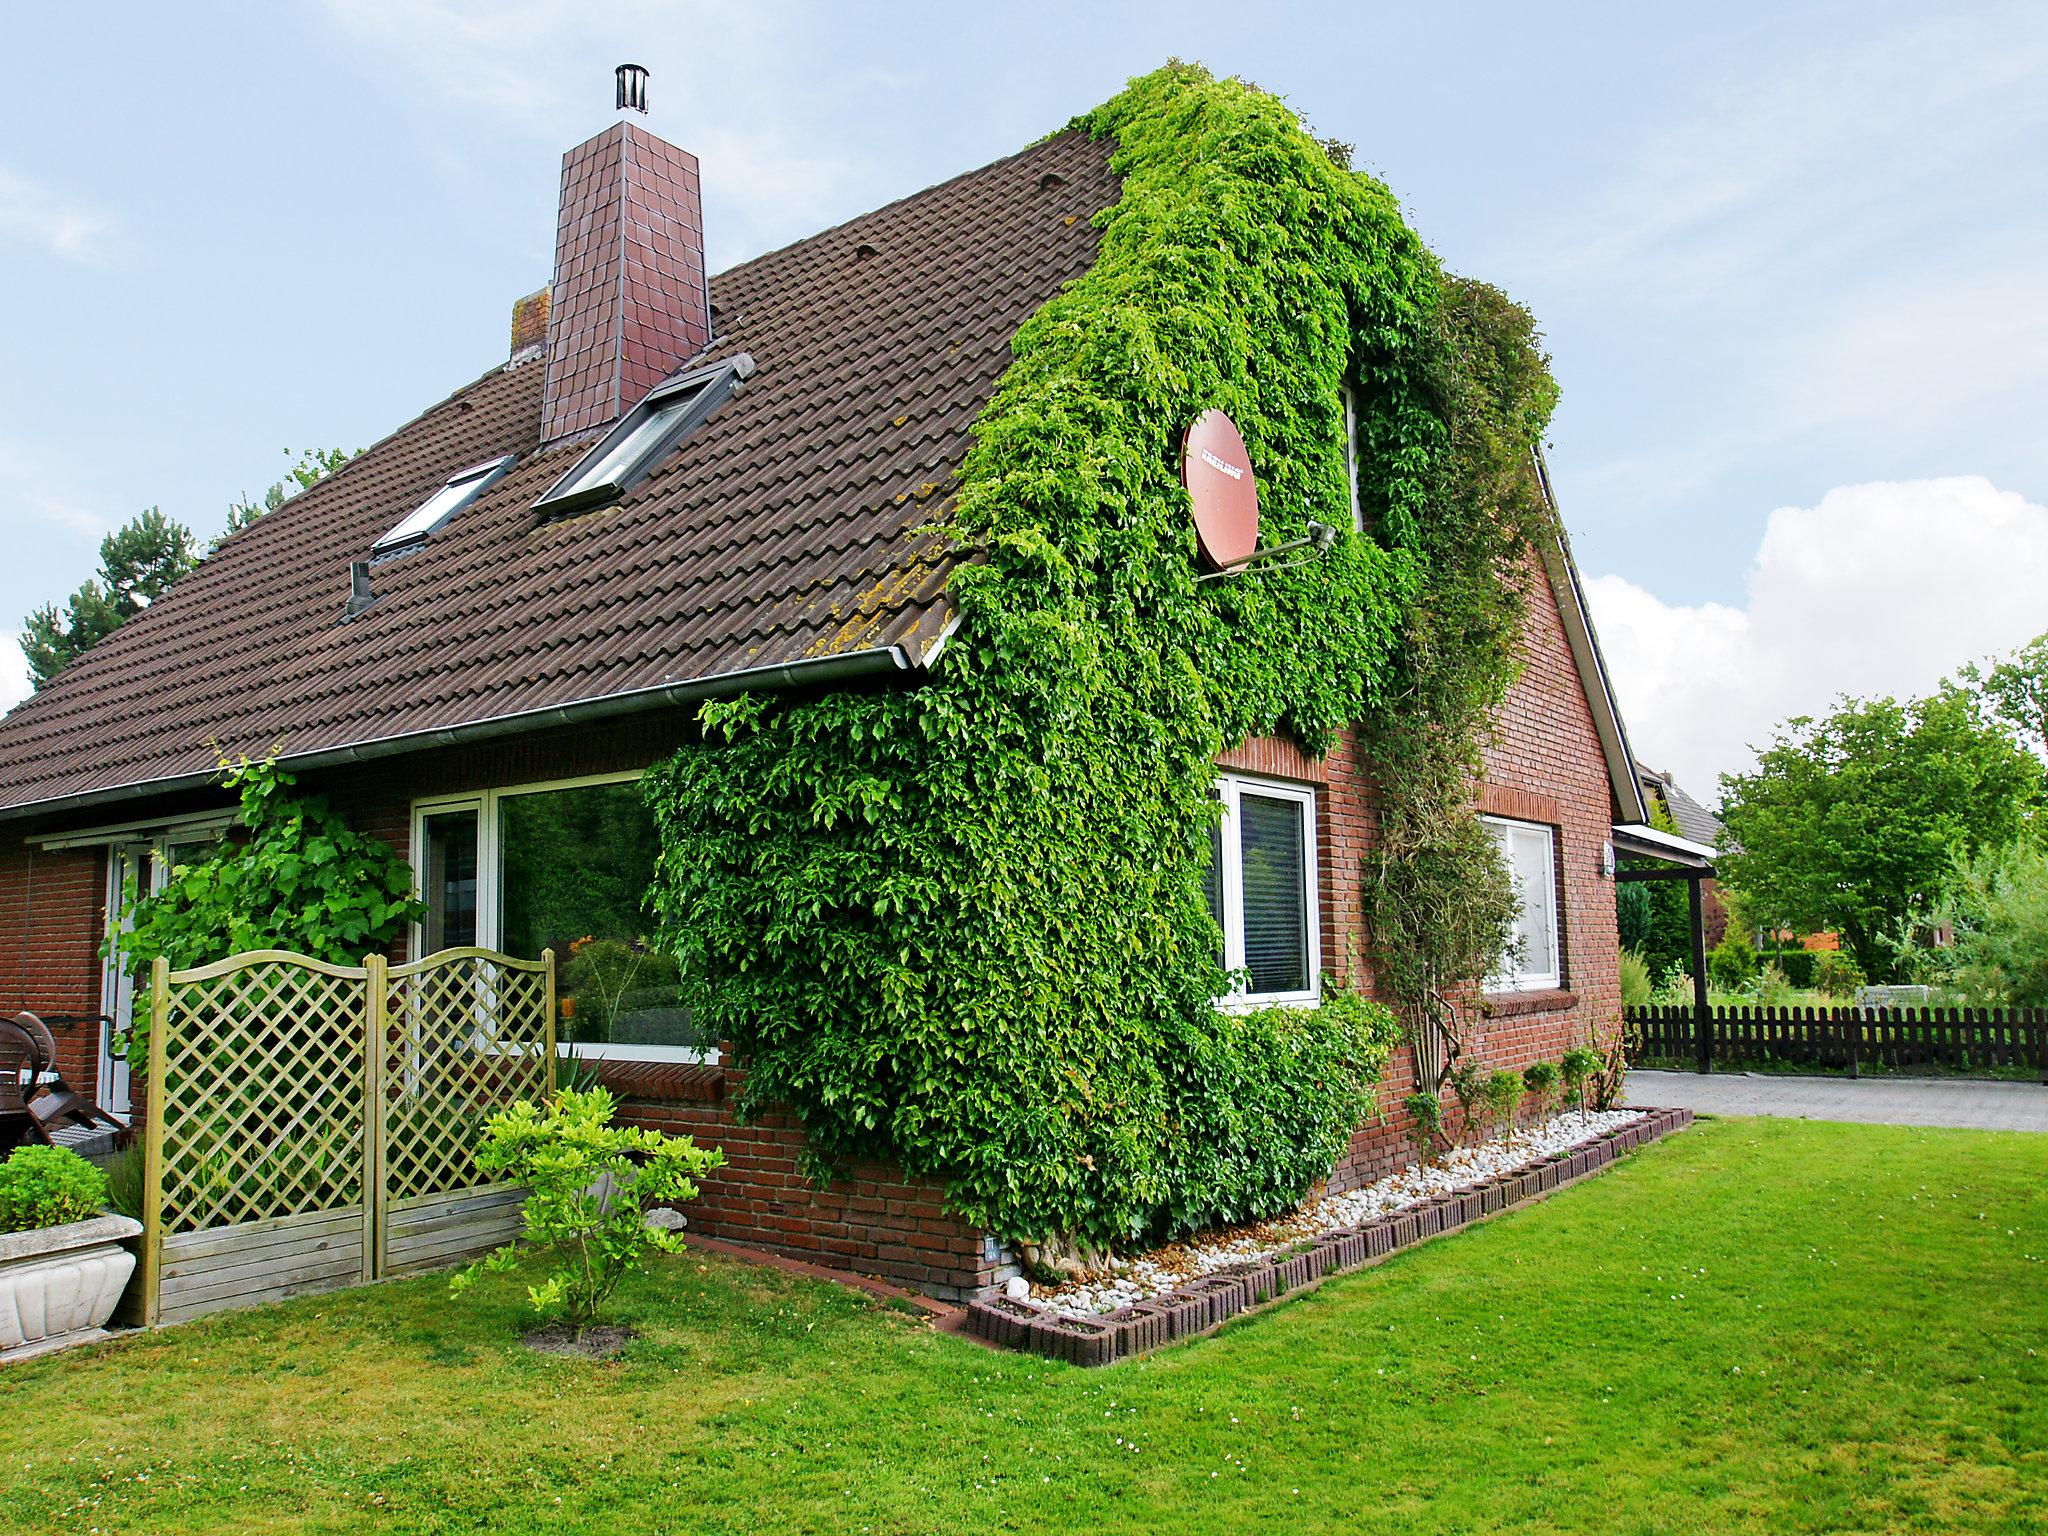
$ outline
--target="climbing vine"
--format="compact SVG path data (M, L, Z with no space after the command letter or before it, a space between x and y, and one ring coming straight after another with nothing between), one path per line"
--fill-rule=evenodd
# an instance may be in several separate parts
M1248 736L1279 732L1319 752L1346 726L1394 705L1405 675L1394 661L1427 572L1454 434L1445 407L1444 277L1383 186L1336 163L1276 97L1177 63L1144 78L1073 126L1113 141L1122 197L1099 216L1099 259L1023 325L958 480L948 531L973 554L951 577L959 629L921 688L731 699L704 706L701 735L648 777L663 844L653 899L703 1027L733 1041L747 1068L743 1107L789 1104L803 1117L817 1162L879 1155L946 1176L957 1213L1007 1236L1110 1246L1276 1211L1324 1175L1365 1110L1397 1029L1389 1012L1327 981L1321 1009L1219 1012L1218 934L1203 895L1216 754ZM1187 500L1177 477L1180 432L1207 405L1231 412L1258 468L1266 539L1298 537L1312 518L1348 530L1324 560L1198 586ZM1359 494L1371 534L1352 534L1341 387L1358 392Z
M1474 814L1473 793L1497 710L1517 672L1529 581L1540 579L1539 551L1556 537L1555 520L1539 476L1535 453L1557 397L1529 312L1484 283L1447 278L1435 320L1432 387L1448 433L1448 450L1430 465L1425 513L1416 533L1420 578L1404 616L1391 685L1378 708L1362 718L1361 745L1380 795L1380 846L1366 860L1364 891L1372 954L1383 994L1404 1004L1478 980L1500 957L1512 936L1518 903L1491 835Z

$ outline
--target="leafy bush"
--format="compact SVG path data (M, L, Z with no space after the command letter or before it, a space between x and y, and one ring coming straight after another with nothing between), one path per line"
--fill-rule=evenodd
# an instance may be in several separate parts
M1646 1007L1652 1005L1655 989L1648 963L1640 953L1630 948L1620 950L1620 982L1623 1006L1630 1009ZM1633 885L1625 885L1621 889L1632 889Z
M1782 1007L1789 1006L1795 993L1786 975L1776 964L1765 964L1749 982L1743 991L1759 1007Z
M1523 1080L1526 1087L1536 1098L1538 1114L1544 1118L1548 1117L1561 1080L1561 1069L1557 1063L1539 1060L1523 1070Z
M1486 1111L1485 1098L1486 1080L1477 1061L1470 1058L1460 1060L1449 1072L1447 1080L1459 1104L1461 1120L1461 1140L1477 1139L1483 1136Z
M1409 1136L1423 1162L1432 1160L1443 1140L1443 1107L1438 1095L1422 1090L1407 1096L1402 1103L1410 1118Z
M1709 981L1714 987L1728 991L1742 990L1756 973L1758 962L1757 953L1746 934L1732 925L1708 956Z
M71 1149L33 1144L17 1148L0 1166L0 1231L34 1230L86 1220L100 1213L107 1200L107 1181L102 1171Z
M1774 964L1781 970L1792 987L1797 990L1807 990L1814 986L1820 952L1798 948L1769 949L1759 952L1759 962Z
M1852 998L1858 990L1866 984L1866 979L1852 956L1845 951L1821 951L1813 956L1815 962L1811 984L1825 995L1835 998Z
M1515 1114L1521 1102L1525 1087L1522 1074L1503 1067L1494 1071L1485 1079L1484 1096L1487 1124L1492 1135L1505 1136L1512 1132Z
M612 1125L614 1098L601 1089L559 1092L545 1109L523 1100L490 1116L475 1160L481 1171L527 1186L523 1241L509 1244L452 1277L450 1294L461 1295L482 1272L509 1269L522 1246L547 1250L569 1260L528 1292L533 1308L544 1317L558 1317L578 1332L598 1317L618 1285L650 1251L679 1252L685 1246L677 1233L648 1225L644 1209L651 1203L676 1203L697 1197L695 1177L724 1163L722 1151L652 1130Z
M1586 1105L1586 1092L1588 1084L1601 1072L1605 1064L1600 1053L1588 1047L1580 1046L1568 1050L1561 1059L1560 1070L1566 1088L1565 1099L1567 1106L1583 1109Z
M2029 839L1954 862L1947 891L1931 920L1953 925L1953 944L1945 949L1922 947L1909 957L1915 971L1971 1007L2048 1007L2048 844Z
M123 896L128 929L107 941L128 968L139 975L160 955L180 970L252 949L278 948L349 966L397 940L420 911L409 866L387 844L352 829L323 796L293 793L294 778L271 762L246 761L223 767L223 784L239 791L238 823L245 836L216 843L203 859L173 868L164 890L151 896L138 892L132 880ZM138 1008L125 1053L133 1066L146 1065L146 1010Z

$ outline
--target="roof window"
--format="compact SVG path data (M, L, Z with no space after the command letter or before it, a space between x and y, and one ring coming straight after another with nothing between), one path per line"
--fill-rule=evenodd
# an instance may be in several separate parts
M750 355L742 353L714 365L681 374L655 387L604 436L581 460L536 502L537 510L550 517L614 501L654 470L666 456L725 400L736 393L755 367Z
M452 476L422 504L372 545L373 558L387 558L418 546L505 474L514 462L514 456L506 455L463 470Z

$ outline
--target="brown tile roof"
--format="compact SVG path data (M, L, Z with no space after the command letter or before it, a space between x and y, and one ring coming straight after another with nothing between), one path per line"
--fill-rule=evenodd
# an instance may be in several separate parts
M206 773L221 750L306 757L757 668L897 645L920 658L943 629L948 558L940 543L913 531L939 511L1020 323L1094 258L1093 214L1118 196L1106 146L1071 132L712 278L717 337L705 360L748 351L758 367L745 388L619 505L537 527L531 507L583 445L539 453L541 365L495 368L224 545L213 558L0 722L0 811ZM507 452L522 456L511 473L416 551L373 568L374 607L343 625L351 562L458 469Z

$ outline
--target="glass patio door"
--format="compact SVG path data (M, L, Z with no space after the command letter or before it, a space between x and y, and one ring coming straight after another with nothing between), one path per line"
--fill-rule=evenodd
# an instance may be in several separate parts
M125 1119L130 1113L130 1071L125 1057L116 1047L117 1040L131 1025L135 1000L134 979L114 957L104 960L98 1070L97 1102L104 1111ZM110 845L107 870L106 913L110 932L127 927L122 918L122 908L130 881L141 891L155 888L157 860L153 843L140 842Z
M163 889L174 866L204 857L218 833L186 829L151 838L110 845L107 868L106 917L109 929L127 927L121 912L131 881L136 890L154 894ZM127 1060L116 1044L131 1026L137 1001L136 978L111 956L103 963L102 998L97 1101L103 1110L125 1119L131 1110L130 1073Z

